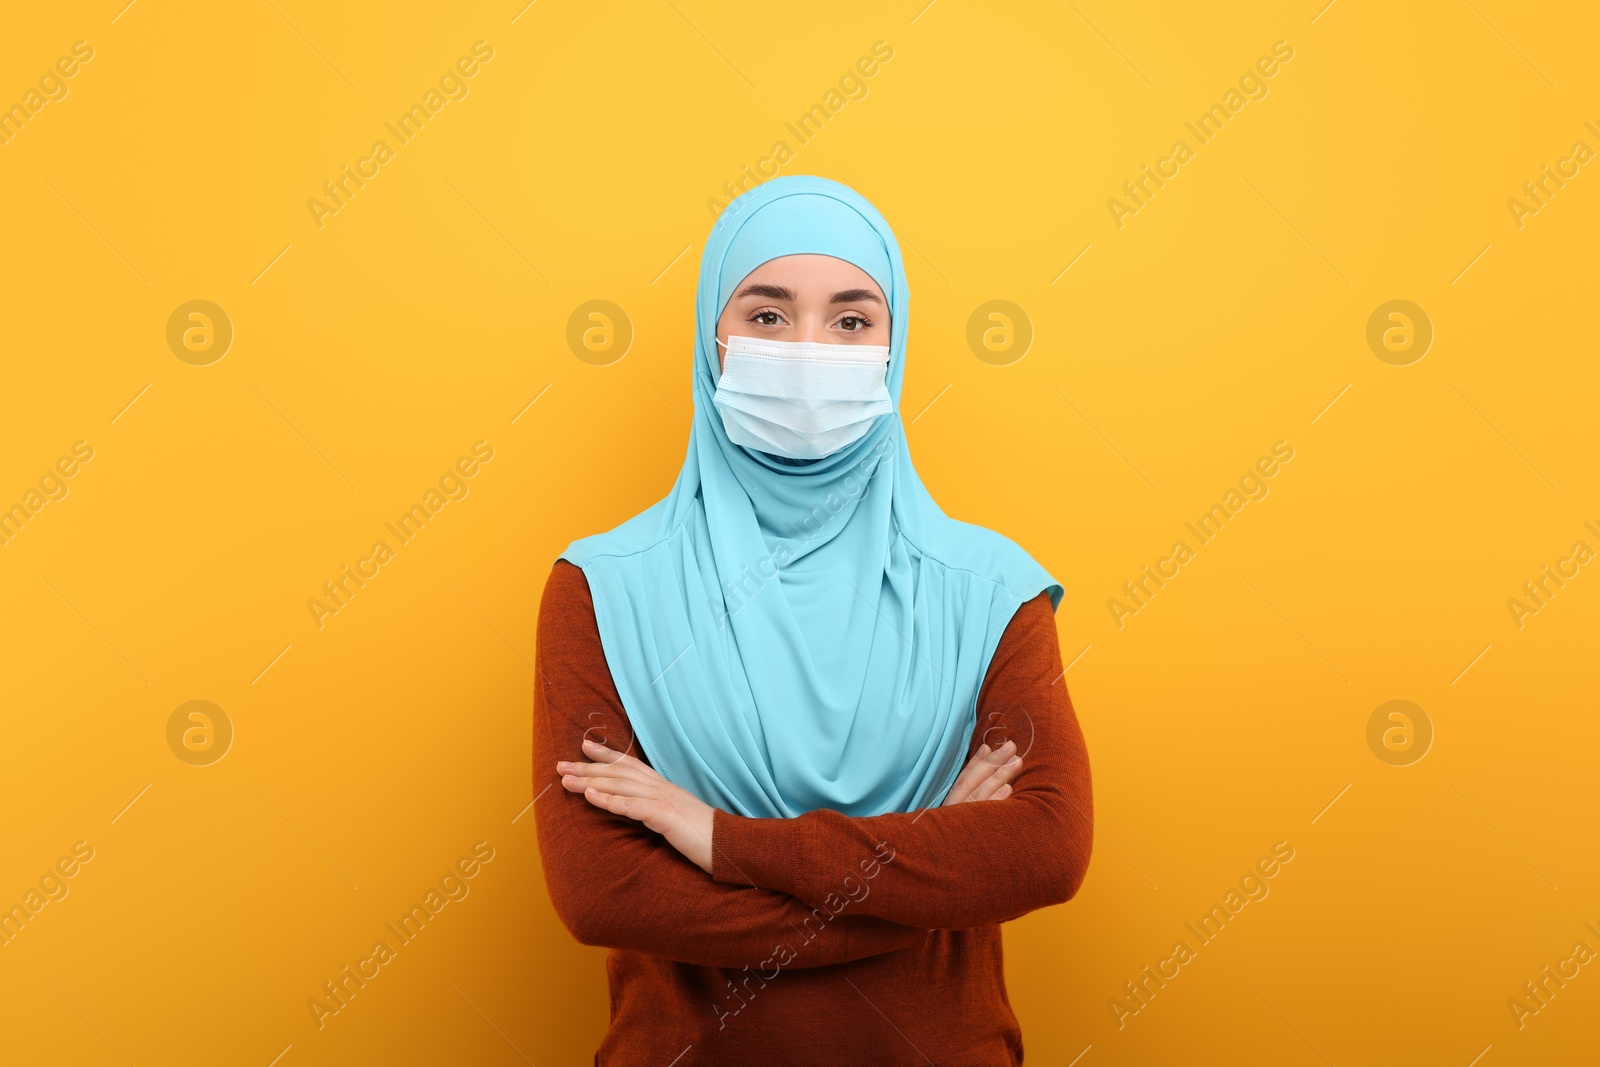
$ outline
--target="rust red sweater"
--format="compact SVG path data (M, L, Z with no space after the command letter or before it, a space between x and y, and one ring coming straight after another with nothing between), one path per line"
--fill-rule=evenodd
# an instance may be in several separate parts
M860 818L821 808L792 819L747 818L716 811L710 876L642 824L596 808L558 783L557 760L586 761L580 742L586 734L649 762L635 739L605 661L587 582L579 567L558 560L543 592L537 635L533 777L537 834L549 895L559 917L581 944L607 946L611 1025L593 1061L602 1067L743 1065L996 1067L1023 1063L1023 1041L1004 986L1000 923L1073 897L1084 878L1093 838L1090 774L1084 740L1066 691L1053 615L1046 593L1021 606L1006 630L981 687L969 753L1013 739L1025 759L1008 798Z

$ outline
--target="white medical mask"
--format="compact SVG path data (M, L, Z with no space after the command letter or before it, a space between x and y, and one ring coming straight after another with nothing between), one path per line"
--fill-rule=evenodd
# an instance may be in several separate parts
M788 341L731 335L713 401L722 416L729 439L736 444L791 459L817 459L833 454L865 436L876 417L894 410L887 386L889 347Z

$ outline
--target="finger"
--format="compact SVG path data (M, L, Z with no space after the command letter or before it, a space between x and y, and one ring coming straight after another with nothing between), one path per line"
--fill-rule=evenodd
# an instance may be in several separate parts
M654 774L655 772L641 761L634 757L610 748L598 742L586 738L583 742L583 747L586 753L600 762L611 763L634 767Z
M985 763L991 767L1003 766L1016 751L1016 744L1014 740L1008 740L998 747L992 750L985 759Z
M649 798L659 798L659 792L648 784L625 778L567 775L562 778L563 787L573 792L583 792L589 789L595 789L610 795Z
M1015 749L1015 742L1007 741L997 749L993 749L986 743L980 746L966 766L962 776L967 784L974 786L980 782L998 765L1002 765Z
M557 773L564 775L570 774L581 776L627 777L646 782L659 780L659 776L653 775L649 768L642 766L633 766L623 763L594 763L561 761L556 764Z
M983 765L984 758L989 752L989 746L985 744L980 747L961 772L949 792L946 804L962 802L987 773Z
M637 821L646 822L654 818L662 812L664 806L658 798L646 796L636 796L612 792L593 785L584 785L583 792L585 799L596 806Z
M632 778L617 776L593 775L575 775L570 774L562 776L563 785L578 792L591 787L609 793L617 795L663 798L660 790L654 783L642 782Z
M998 790L1009 783L1021 769L1022 762L1021 757L1013 756L1006 764L993 770L991 774L973 790L969 798L974 801L991 799Z
M1015 751L1015 741L1007 741L992 752L987 744L983 745L968 763L967 768L958 779L948 795L945 804L953 804L975 799L971 794L1004 764Z
M975 785L1005 763L1015 753L1016 743L1008 740L995 749L988 749L987 745L983 747L988 750L975 755L969 766L973 771L972 780Z
M945 806L974 799L972 793L1008 759L1015 749L1015 741L1008 741L992 751L987 744L981 745L947 795Z
M1014 790L1011 784L1008 783L1000 787L990 799L993 800L999 800L1004 799L1012 794Z
M597 807L642 822L641 815L635 814L638 802L636 798L615 795L592 786L583 788L583 796L591 804Z

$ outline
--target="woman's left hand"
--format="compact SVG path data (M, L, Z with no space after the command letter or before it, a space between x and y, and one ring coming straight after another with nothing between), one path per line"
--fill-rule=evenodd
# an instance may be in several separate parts
M634 757L613 750L587 738L582 742L585 753L598 762L589 763L560 761L555 765L565 789L582 794L592 805L640 822L663 837L675 848L709 874L712 870L712 838L714 809L689 792L668 782L655 770Z

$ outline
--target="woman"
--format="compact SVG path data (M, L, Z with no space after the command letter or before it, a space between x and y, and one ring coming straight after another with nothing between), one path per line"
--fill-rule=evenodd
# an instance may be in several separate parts
M554 772L563 787L535 806L540 851L554 908L580 943L607 946L611 1025L594 1062L620 1065L1021 1064L1023 1042L1005 992L999 923L1073 897L1083 878L1093 837L1088 756L1065 686L1053 615L1063 590L1032 558L1000 534L945 517L912 468L899 409L907 346L907 286L898 245L882 215L849 187L814 176L778 177L739 196L714 224L700 266L689 452L666 498L609 532L575 541L555 564L540 604L534 790Z

